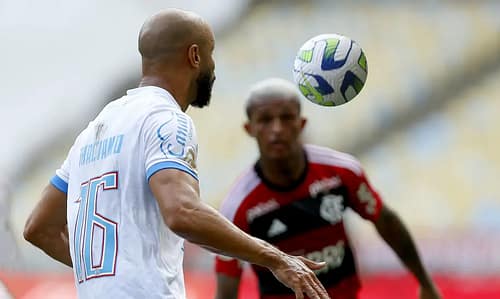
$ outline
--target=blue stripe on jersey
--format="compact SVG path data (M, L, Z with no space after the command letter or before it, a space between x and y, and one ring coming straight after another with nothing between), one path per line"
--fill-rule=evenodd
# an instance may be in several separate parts
M146 173L146 177L148 181L152 175L160 170L165 169L177 169L185 172L189 174L198 181L198 177L197 175L193 170L186 166L178 162L172 161L163 161L155 164L154 164L147 169Z
M66 182L57 175L54 175L50 181L52 185L62 192L67 193L68 189L68 183Z

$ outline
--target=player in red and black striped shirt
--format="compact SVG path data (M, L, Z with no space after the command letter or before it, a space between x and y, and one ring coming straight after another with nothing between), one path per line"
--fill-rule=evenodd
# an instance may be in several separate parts
M421 286L421 298L441 298L421 262L411 236L397 215L384 204L367 179L359 162L352 156L324 147L302 144L299 137L307 121L300 114L300 97L294 85L282 79L268 79L254 86L247 101L246 111L248 118L245 128L248 134L256 139L260 153L258 161L237 180L221 207L221 213L243 230L254 236L267 241L289 254L305 256L313 260L326 262L327 266L315 273L332 298L356 299L360 286L353 253L343 225L343 213L346 208L352 209L362 217L372 222L381 236L392 248L418 280ZM219 255L216 259L217 285L217 299L236 298L242 269L240 261ZM252 266L258 278L261 299L286 299L295 297L293 292L279 283L269 271L264 268Z

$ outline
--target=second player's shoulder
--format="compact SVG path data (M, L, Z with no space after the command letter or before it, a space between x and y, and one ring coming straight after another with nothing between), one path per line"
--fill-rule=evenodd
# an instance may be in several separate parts
M317 145L309 144L305 144L304 148L306 152L309 163L320 164L333 167L345 169L357 175L362 175L363 171L362 165L357 158L350 154L339 151L326 147Z
M227 195L220 205L220 209L221 213L229 219L233 220L237 210L239 209L242 204L259 185L261 181L253 167L249 167L238 177L231 187Z

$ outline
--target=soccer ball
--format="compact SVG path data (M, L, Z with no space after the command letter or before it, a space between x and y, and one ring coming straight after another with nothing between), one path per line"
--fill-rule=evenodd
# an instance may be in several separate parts
M351 100L360 92L364 85L367 77L367 61L362 49L357 43L348 37L336 34L323 34L314 37L305 42L299 50L294 62L293 77L301 92L309 101L324 106L337 106L345 103Z

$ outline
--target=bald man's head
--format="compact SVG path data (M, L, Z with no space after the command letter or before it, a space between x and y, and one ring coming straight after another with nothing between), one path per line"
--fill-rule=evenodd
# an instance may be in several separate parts
M207 43L208 39L212 38L213 34L209 26L201 17L194 13L177 9L166 9L154 15L143 24L139 36L139 51L144 59L152 60L166 58L180 52L183 48L195 43Z
M154 15L143 24L139 36L139 51L142 57L143 75L142 81L165 88L174 95L177 100L182 102L185 106L190 105L201 107L208 105L211 95L212 86L215 79L214 71L215 65L212 55L214 48L214 35L208 23L198 15L194 13L177 9L166 9Z

